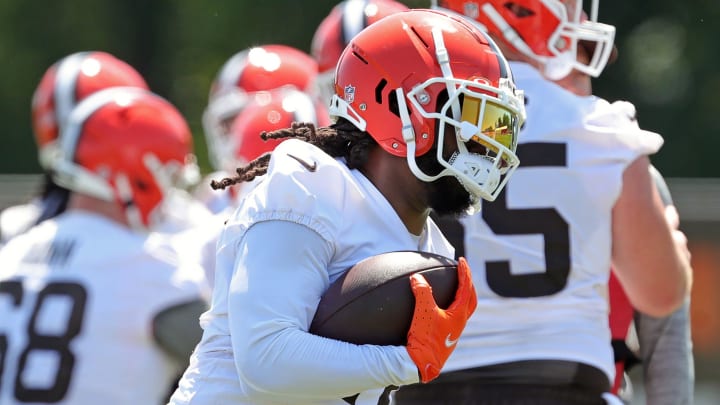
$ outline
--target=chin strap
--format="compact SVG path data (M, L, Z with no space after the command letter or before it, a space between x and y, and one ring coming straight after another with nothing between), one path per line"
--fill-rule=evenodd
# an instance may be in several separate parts
M65 159L53 158L52 170L51 171L53 181L59 185L71 191L85 194L106 201L114 201L114 193L112 188L108 182L103 178L79 165L73 163ZM60 152L56 148L54 152Z
M134 200L131 185L126 175L120 172L115 178L115 188L119 197L129 225L134 230L142 231L146 229L142 221L142 218L139 210Z
M402 135L407 147L406 158L408 165L415 176L422 181L429 182L433 181L440 176L430 177L419 168L415 159L416 147L415 136L408 110L405 96L402 88L395 89L399 112L402 128Z

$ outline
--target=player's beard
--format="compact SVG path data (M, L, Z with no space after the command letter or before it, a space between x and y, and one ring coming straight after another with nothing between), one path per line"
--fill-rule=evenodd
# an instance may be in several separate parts
M439 216L450 215L456 216L463 214L471 206L473 202L470 194L455 176L444 176L436 180L427 184L427 198L428 206L434 210ZM445 168L436 159L437 150L433 147L428 153L416 158L418 166L423 172L434 176Z

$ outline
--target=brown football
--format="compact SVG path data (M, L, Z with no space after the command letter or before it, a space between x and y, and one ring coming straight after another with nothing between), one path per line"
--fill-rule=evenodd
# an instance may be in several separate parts
M309 331L317 335L357 344L405 345L415 306L415 299L410 286L410 274L419 273L425 277L432 288L434 298L439 307L446 309L454 299L458 284L456 260L430 253L415 251L395 251L369 257L359 262L348 270L330 286L321 299Z

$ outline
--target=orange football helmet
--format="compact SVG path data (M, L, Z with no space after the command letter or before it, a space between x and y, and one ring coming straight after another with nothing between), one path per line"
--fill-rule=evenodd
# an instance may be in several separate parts
M149 229L161 220L161 206L167 193L183 176L188 156L192 154L192 137L186 121L175 107L160 96L140 88L116 87L96 92L82 100L72 111L61 131L57 155L53 160L53 180L69 190L116 203L124 209L129 224L136 229Z
M590 18L583 8L583 0L516 0L511 2L500 0L437 0L437 6L463 15L477 22L497 39L509 47L542 64L544 75L551 80L559 80L566 76L574 69L595 77L599 76L611 58L616 56L616 50L613 46L615 31L615 27L597 22L599 0L590 0ZM589 63L582 63L576 59L578 46L584 46L591 51Z
M519 162L515 153L518 132L525 115L522 91L516 90L507 62L489 37L466 19L434 10L411 10L389 16L368 27L353 38L341 56L336 70L335 91L330 108L330 115L345 118L361 130L366 131L390 154L405 157L412 172L423 181L433 181L442 176L456 176L478 202L480 198L494 200ZM436 158L444 169L437 175L430 175L419 169L415 157L428 153L437 144ZM446 136L457 143L457 150L448 158L444 156Z
M232 149L228 147L230 125L235 117L249 101L251 93L270 90L285 86L290 86L302 91L309 91L317 73L317 62L308 54L295 48L284 45L271 44L249 48L235 54L223 65L212 84L208 104L203 114L203 125L211 163L216 170L221 170L234 160Z
M236 117L231 126L231 145L238 164L245 164L265 153L272 151L282 140L272 139L264 141L260 138L260 133L264 131L271 131L291 127L293 122L309 122L319 126L326 126L330 124L330 120L327 110L321 105L316 102L306 93L290 88L283 88L272 91L255 93L248 104Z
M106 52L94 51L92 52L79 52L66 56L47 69L33 95L31 117L36 143L38 148L41 167L47 169L49 165L48 159L52 156L49 146L56 141L60 130L75 105L92 93L109 87L120 86L136 87L144 89L149 89L147 83L135 69L125 62Z
M408 6L393 0L346 0L337 4L319 25L314 34L311 47L311 54L317 60L319 73L313 87L313 94L326 104L330 102L333 92L333 77L335 68L342 52L352 38L364 28L382 18L395 13L408 10Z

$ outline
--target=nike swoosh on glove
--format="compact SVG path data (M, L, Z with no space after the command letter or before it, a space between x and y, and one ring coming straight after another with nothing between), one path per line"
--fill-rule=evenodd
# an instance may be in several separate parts
M418 368L421 382L426 383L438 377L443 366L456 346L457 341L465 327L467 321L474 311L477 305L477 299L470 269L465 258L460 257L458 264L458 288L453 302L446 311L438 307L432 294L432 288L424 277L419 274L413 274L410 278L411 288L415 297L415 306L413 319L408 334L408 342L406 348L411 358Z

